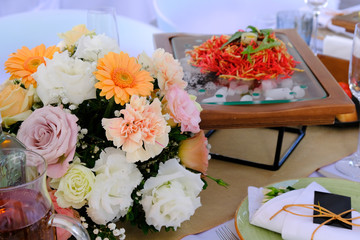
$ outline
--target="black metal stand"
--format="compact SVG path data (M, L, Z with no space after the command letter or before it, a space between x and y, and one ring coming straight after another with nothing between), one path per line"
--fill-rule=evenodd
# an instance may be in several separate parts
M299 128L286 127L270 128L271 129L278 130L278 136L274 160L273 164L264 164L230 157L214 153L210 153L211 157L215 159L227 161L241 164L254 167L261 168L274 171L279 169L287 159L305 135L306 131L306 126L302 126ZM298 136L296 139L281 158L281 150L285 131L288 132L298 134ZM210 130L206 135L207 139L217 130Z

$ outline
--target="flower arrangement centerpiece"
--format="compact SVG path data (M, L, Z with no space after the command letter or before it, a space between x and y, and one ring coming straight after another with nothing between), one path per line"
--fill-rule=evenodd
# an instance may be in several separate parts
M115 40L88 30L84 25L79 25L67 32L58 35L62 40L55 46L46 48L43 44L31 49L24 47L11 54L5 64L5 70L12 76L0 86L0 112L2 116L4 129L13 134L29 149L41 154L48 163L48 182L50 194L57 212L79 217L88 231L92 238L124 239L124 229L118 229L115 223L119 221L128 221L145 231L159 231L163 228L176 230L184 220L188 220L201 205L199 194L206 186L206 177L210 178L224 185L222 181L210 177L206 174L209 156L209 146L203 131L199 127L201 106L195 102L195 98L184 90L187 84L183 79L183 71L178 61L162 49L156 49L151 57L144 53L135 58L121 51ZM57 231L65 239L69 237L65 232Z

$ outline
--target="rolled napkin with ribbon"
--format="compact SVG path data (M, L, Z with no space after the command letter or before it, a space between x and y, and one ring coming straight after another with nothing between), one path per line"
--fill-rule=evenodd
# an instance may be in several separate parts
M320 209L318 204L314 204L314 198L315 192L329 193L330 192L316 182L311 182L306 188L290 191L276 197L262 204L263 196L263 188L248 187L249 213L249 222L254 225L273 231L280 233L285 240L334 240L342 239L351 240L360 239L360 213L349 209L352 216L351 222L347 220L343 215L337 214L320 207ZM324 215L327 220L332 217L341 219L338 221L350 222L350 224L344 223L353 229L342 228L329 225L313 223L314 214Z

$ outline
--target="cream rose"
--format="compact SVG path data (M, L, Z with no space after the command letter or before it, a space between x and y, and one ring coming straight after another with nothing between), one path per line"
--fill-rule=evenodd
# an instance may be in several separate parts
M160 163L158 175L150 178L145 182L143 190L141 190L142 198L141 203L145 212L146 221L148 225L153 225L159 232L162 226L178 228L184 220L189 220L197 208L201 206L199 194L201 191L204 184L201 179L199 174L192 173L179 164L176 159L170 159L164 163Z
M34 97L35 91L34 87L32 85L27 89L22 88L19 84L14 84L10 81L5 81L0 87L0 114L1 114L4 126L7 127L19 121L23 121L32 113L31 108L34 101Z
M81 36L93 33L94 32L91 32L87 29L85 24L81 24L74 26L71 30L67 31L68 32L58 34L59 37L64 40L61 43L65 48L70 49L74 46Z
M96 80L92 72L94 72L96 68L96 63L85 62L79 59L76 59L69 57L67 52L55 53L53 59L47 59L45 64L40 65L37 70L33 75L37 82L37 93L44 105L66 103L79 104L88 99L92 99L96 97L96 90L94 86Z
M88 168L81 164L79 159L77 159L71 165L69 169L65 175L59 179L53 179L51 182L51 186L57 189L55 193L57 200L58 205L62 208L66 208L71 207L78 209L85 205L87 203L87 199L94 185L95 181L95 176L93 172Z

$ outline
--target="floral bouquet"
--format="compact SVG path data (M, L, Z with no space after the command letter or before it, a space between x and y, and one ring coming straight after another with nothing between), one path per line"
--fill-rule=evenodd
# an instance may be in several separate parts
M193 215L196 209L201 206L199 194L206 186L206 176L225 186L221 180L211 178L206 174L209 156L209 146L203 132L199 127L201 106L195 102L195 98L184 90L187 84L183 79L183 70L178 61L162 49L155 50L151 58L143 52L136 59L121 51L115 40L88 30L84 25L79 25L67 32L58 35L62 40L57 45L46 48L43 44L31 49L24 47L11 54L5 65L5 70L12 76L0 86L0 112L2 116L4 129L13 134L29 149L41 154L48 163L48 183L50 195L54 203L56 212L78 217L93 239L125 239L124 229L118 229L115 222L128 221L142 229L146 233L150 231L160 231L162 227L175 230ZM66 240L69 236L65 232L57 230L58 237Z

